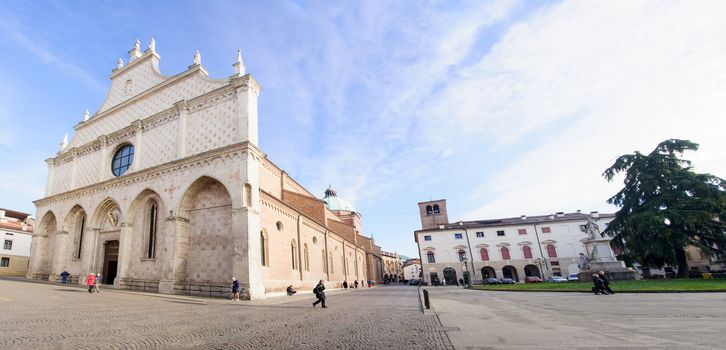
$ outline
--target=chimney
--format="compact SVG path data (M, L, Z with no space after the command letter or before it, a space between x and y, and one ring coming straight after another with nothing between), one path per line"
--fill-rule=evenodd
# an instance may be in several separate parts
M557 212L556 215L558 217L563 217L565 216L564 213L565 212Z
M599 212L597 211L591 211L590 214L591 217L594 218L599 218Z
M521 215L521 220L526 220L527 218L527 216L525 215Z

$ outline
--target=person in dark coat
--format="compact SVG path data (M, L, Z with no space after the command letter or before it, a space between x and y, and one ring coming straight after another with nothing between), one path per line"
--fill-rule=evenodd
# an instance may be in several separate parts
M609 280L604 272L605 271L599 271L599 273L598 274L602 282L603 286L603 290L604 294L605 292L609 294L615 294L609 286L610 283Z
M288 296L291 296L293 295L298 292L294 290L292 286L293 285L289 285L286 290Z
M60 275L61 277L61 283L63 284L67 284L67 281L70 275L71 274L64 270Z
M600 278L598 274L594 274L592 275L593 281L593 286L592 291L593 291L595 295L601 294L601 292L604 296L606 293L604 289L603 288L603 282Z
M318 284L316 286L313 291L317 299L317 301L313 302L313 307L315 307L318 303L322 303L322 308L327 308L325 304L325 299L326 299L324 291L325 290L324 281L320 280Z
M234 277L232 277L232 285L231 289L232 293L232 299L237 302L240 298L240 282Z
M356 279L354 282L354 286L357 290L358 286L358 282Z
M344 289L347 289L348 288L348 284L347 281L344 281L343 284Z

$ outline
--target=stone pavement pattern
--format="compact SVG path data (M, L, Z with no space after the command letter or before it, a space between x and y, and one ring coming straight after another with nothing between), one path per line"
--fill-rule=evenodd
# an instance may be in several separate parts
M189 349L318 349L322 348L349 349L445 349L451 346L436 317L424 315L420 310L417 287L393 286L328 293L328 309L312 308L313 295L309 294L250 302L199 298L168 297L103 290L100 294L90 294L83 289L56 285L0 280L0 349L137 349L160 348Z
M454 287L434 287L429 289L432 305L445 328L456 327L461 331L448 331L448 337L456 349L477 349L500 350L523 349L581 349L585 350L658 349L677 350L726 349L726 293L629 294L621 293L603 296L586 293L554 293L500 292L465 290Z

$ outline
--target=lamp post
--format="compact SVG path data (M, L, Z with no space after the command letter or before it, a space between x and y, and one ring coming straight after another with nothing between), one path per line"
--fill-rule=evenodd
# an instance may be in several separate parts
M541 277L544 281L544 272L542 266L544 262L545 264L545 259L541 257L538 258L534 260L538 265L540 272Z
M471 286L471 277L469 274L467 262L468 262L468 258L467 258L466 254L462 254L461 261L464 268L464 278L466 286L469 287Z

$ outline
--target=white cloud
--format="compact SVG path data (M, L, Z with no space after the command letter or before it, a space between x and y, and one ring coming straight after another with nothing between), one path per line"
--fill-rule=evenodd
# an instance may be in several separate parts
M621 2L615 3L565 2L534 15L529 21L515 25L480 63L461 72L461 77L450 83L439 100L429 106L433 111L427 130L448 133L456 130L465 136L482 135L495 144L495 150L504 151L511 147L524 147L525 152L520 152L478 187L468 202L482 204L462 216L468 219L580 209L614 210L603 202L618 190L620 183L607 184L600 174L617 156L637 150L648 153L659 142L668 138L685 138L702 144L702 149L696 154L685 155L696 161L697 170L726 176L726 166L721 151L726 144L719 133L726 128L726 71L722 69L726 56L726 24L721 15L726 9L723 3L699 4L699 9L691 2ZM454 118L436 119L445 110Z

